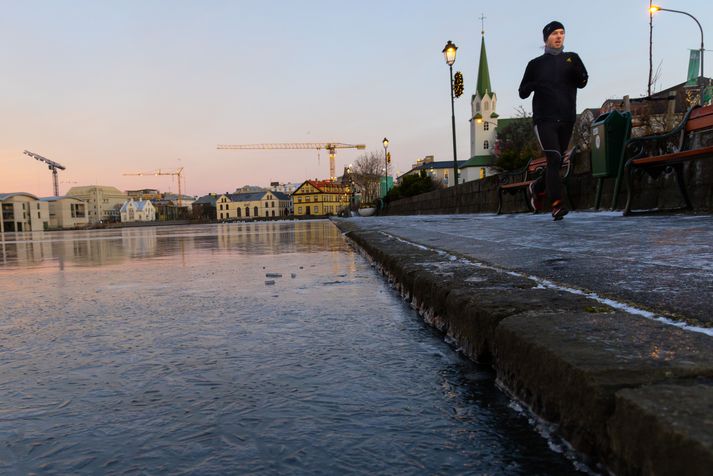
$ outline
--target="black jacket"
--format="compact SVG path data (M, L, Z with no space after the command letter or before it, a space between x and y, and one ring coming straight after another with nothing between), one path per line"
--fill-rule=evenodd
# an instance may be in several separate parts
M519 90L520 98L525 99L534 91L533 106L533 120L535 124L545 122L574 122L576 118L576 99L577 89L586 86L588 79L588 74L579 56L575 53L565 52L557 55L553 55L546 53L530 61L527 66Z

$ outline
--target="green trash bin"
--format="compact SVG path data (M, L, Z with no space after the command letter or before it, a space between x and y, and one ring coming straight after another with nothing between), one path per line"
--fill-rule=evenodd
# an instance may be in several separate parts
M616 177L620 170L624 144L628 138L631 126L631 114L627 112L621 113L615 110L601 115L594 120L592 124L591 147L591 155L592 175L597 178Z

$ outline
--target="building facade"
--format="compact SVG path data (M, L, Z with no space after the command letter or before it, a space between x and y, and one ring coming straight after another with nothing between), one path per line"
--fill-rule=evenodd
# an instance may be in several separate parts
M218 196L215 203L216 211L216 219L220 221L225 220L285 217L289 215L291 205L289 196L280 192L264 191L259 192L232 194L225 194Z
M120 210L121 222L134 222L138 221L143 222L150 222L156 220L156 209L150 200L142 200L134 201L133 199L129 199L121 206Z
M292 195L293 207L295 216L319 216L336 215L344 210L349 208L350 202L350 191L347 185L326 180L324 181L308 180L301 184Z
M127 194L111 186L103 186L95 185L93 186L85 186L73 187L67 192L67 196L71 196L84 201L87 205L88 220L90 224L108 221L120 221L120 208L128 198Z
M490 79L484 36L484 31L481 31L481 45L476 90L471 99L470 138L470 157L460 169L459 183L480 179L498 172L495 166L495 146L497 138L498 119L497 108L497 95L493 92Z
M0 207L2 216L0 220L0 233L9 232L17 232L40 231L49 229L49 208L47 202L42 202L36 196L29 193L21 192L11 193L0 194Z
M40 201L48 203L49 221L49 227L53 229L66 229L83 228L88 225L87 204L78 198L67 196L53 197L49 197L41 198Z
M422 159L418 159L416 163L412 164L411 170L401 175L397 179L397 183L400 184L404 177L411 175L418 175L423 171L437 183L447 187L453 185L453 161L434 161L434 156L427 156ZM456 162L459 169L467 162L463 160Z

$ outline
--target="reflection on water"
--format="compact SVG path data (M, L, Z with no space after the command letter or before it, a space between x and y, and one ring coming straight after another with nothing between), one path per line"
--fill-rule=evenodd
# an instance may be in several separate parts
M337 228L327 221L164 227L26 235L4 242L0 289L0 474L245 474L463 474L568 474L575 470L565 457L553 452L494 385L492 373L458 356L403 303L359 255L350 250ZM265 285L266 273L281 274L272 285Z
M132 258L148 258L181 254L187 249L198 249L259 254L266 253L309 252L313 250L338 249L342 244L338 237L340 233L334 226L325 227L322 221L298 221L294 222L277 222L168 227L142 227L107 230L90 230L55 232L6 233L0 243L2 258L1 264L5 266L98 266L121 263Z

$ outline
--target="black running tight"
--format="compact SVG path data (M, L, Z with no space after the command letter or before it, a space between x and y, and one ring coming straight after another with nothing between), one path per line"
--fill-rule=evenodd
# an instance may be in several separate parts
M548 200L552 203L562 198L562 187L560 175L560 171L562 164L562 158L568 146L572 134L573 126L573 122L546 122L535 125L534 130L542 149L547 159L547 165L545 173L535 182L535 193L541 193L546 192Z

